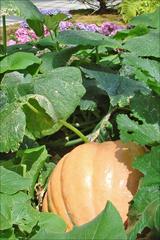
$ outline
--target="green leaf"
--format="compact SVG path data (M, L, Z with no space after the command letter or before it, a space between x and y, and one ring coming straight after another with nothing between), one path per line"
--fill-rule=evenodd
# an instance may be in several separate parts
M80 109L83 111L92 111L96 110L97 106L96 102L92 100L82 99L81 100L80 105Z
M23 175L23 168L24 170L23 166L20 165L20 160L15 157L15 158L10 159L6 161L6 158L5 160L1 160L0 162L0 166L2 166L7 169L11 171L15 172L21 175Z
M155 12L146 14L143 14L139 16L134 17L130 22L130 24L134 25L135 26L142 24L153 28L158 28L156 29L160 28L159 17L160 7L158 8L157 8Z
M11 209L12 203L11 199L5 194L0 193L0 230L3 230L8 229L12 227Z
M106 91L110 98L111 102L111 103L113 106L125 101L127 105L128 99L134 96L136 91L140 91L146 94L147 92L148 94L149 90L144 84L128 78L123 77L117 74L113 74L100 71L90 70L82 68L82 71L86 73L90 78L92 78L96 79L97 85L97 86L105 91Z
M14 234L14 229L12 228L13 229L8 229L0 232L0 239L3 240L17 240L17 239Z
M3 91L6 95L8 97L8 101L11 102L15 101L16 100L21 96L25 96L25 95L33 93L33 85L31 77L28 76L24 77L24 74L22 74L18 72L14 71L16 72L6 73L4 76L1 83L1 87Z
M39 76L35 79L34 89L36 94L40 94L47 97L52 104L55 114L55 115L58 120L61 119L66 119L73 113L75 109L79 104L81 98L84 94L85 93L85 89L82 84L82 79L80 70L74 67L60 67L62 68L58 68L47 74L43 74ZM57 122L58 123L53 126L52 133L58 130L62 126L61 124Z
M12 171L8 170L1 166L0 167L0 173L1 187L0 192L8 194L13 194L21 190L29 190L29 188L31 184L31 180L29 178L25 178L18 174Z
M7 104L8 100L8 99L5 93L4 92L0 90L0 110Z
M137 234L137 233L141 233L144 228L148 227L152 229L157 229L157 231L160 231L160 205L159 200L160 194L159 190L160 186L160 176L159 178L160 166L159 162L160 156L160 149L158 145L157 147L153 147L150 152L145 154L145 155L139 157L134 161L133 166L135 168L142 172L144 176L141 180L139 188L139 190L134 197L129 214L130 222L128 230L127 229L128 235L128 239L131 240L136 238Z
M19 147L19 145L23 140L23 138L25 131L26 124L25 115L22 110L20 105L12 103L12 104L4 106L0 113L0 122L1 126L0 127L1 131L0 136L1 141L0 146L0 152L16 151Z
M16 15L20 16L25 19L26 19L30 27L35 31L38 36L42 36L43 34L43 20L44 22L43 15L34 4L33 4L31 0L25 0L21 1L17 0L1 0L0 3L2 10L10 11L16 13Z
M45 163L49 156L45 147L46 146L40 146L40 147L29 149L28 149L23 152L21 164L27 165L26 166L26 173L25 177L30 178L31 180L31 185L30 189L31 197L35 196L34 195L34 188L41 170L43 167Z
M134 113L134 115L139 116L137 117L144 118L147 124L148 123L153 124L157 123L160 127L160 106L159 101L160 103L160 97L155 95L147 95L145 96L139 93L138 93L131 99L130 104L131 108Z
M46 15L44 16L45 24L49 30L51 30L56 31L56 30L58 27L60 22L65 20L67 19L67 15L63 13L58 13L58 14L50 16L51 15Z
M41 62L41 60L36 56L32 53L21 52L17 52L10 55L9 55L2 59L0 67L0 73L5 73L3 72L10 71L26 69L29 66L36 63L36 64L40 64Z
M141 36L149 32L149 29L144 25L138 25L135 27L130 29L126 29L121 31L118 31L114 37L114 39L119 40L124 40L138 36Z
M160 149L157 145L157 147L153 147L150 152L146 154L142 157L140 157L133 163L133 167L141 171L144 175L143 182L142 180L141 187L147 186L149 186L152 184L159 184L160 186L160 176L159 178L160 166L159 160L160 158Z
M57 39L59 42L64 44L71 45L81 45L88 46L86 45L93 46L106 45L106 47L113 48L115 48L120 47L120 43L117 41L111 38L104 36L101 34L93 32L86 31L80 30L66 30L68 31L63 31L58 34Z
M159 199L155 199L154 201L150 202L148 206L145 209L143 213L139 218L139 219L134 226L130 227L128 230L128 240L136 239L137 234L142 232L142 230L146 227L150 227L148 228L153 229L155 225L159 226L160 225L156 225L160 223L159 221L160 213L160 206Z
M159 50L159 31L157 30L153 30L148 33L142 36L137 37L127 40L127 42L123 45L124 49L128 50L129 51L138 56L151 56L155 57L160 58L160 51L157 51L158 48Z
M88 239L97 240L107 239L112 240L121 239L125 240L127 239L123 224L121 218L119 214L111 202L108 202L104 211L95 218L95 219L88 223L84 225L78 227L74 227L74 228L71 232L62 234L56 234L54 231L50 232L51 231L46 232L45 229L43 231L39 231L36 235L31 238L33 240L39 239L40 240L47 239L58 240L56 239L63 240L68 240L73 239L71 240L83 239L90 240Z
M56 68L61 67L66 65L73 53L75 53L80 48L76 47L72 47L70 48L62 49L61 51L57 52L53 52L45 53L42 57L42 63L40 67L40 70L42 73L51 71Z
M47 181L51 173L56 165L52 162L48 162L50 163L45 163L43 168L41 170L40 175L39 173L38 183L45 187L47 187L46 184L47 186Z
M53 52L46 52L48 53L44 53L41 57L42 62L40 66L40 69L39 69L41 73L47 73L53 70Z
M143 118L143 123L139 123L130 119L127 115L121 114L117 116L117 119L118 127L120 131L120 137L124 142L131 141L136 142L142 145L143 145L150 144L148 145L156 144L160 142L160 130L158 125L156 124L148 124Z
M23 103L23 110L25 114L26 118L26 128L35 138L39 138L43 136L45 136L52 133L52 129L58 118L57 119L57 114L54 109L52 104L51 103L48 99L48 98L43 95L40 95L37 94L33 95L28 95L25 97L21 98L21 100Z
M37 43L34 43L37 48L39 49L43 49L47 48L51 50L52 51L56 49L56 45L57 43L56 38L51 38L51 36L48 36L41 39L39 39L35 42Z
M39 215L39 220L38 225L40 228L40 232L42 231L46 231L46 233L51 232L64 232L66 229L66 224L59 216L52 213L42 212Z
M145 58L137 57L136 55L132 54L124 54L123 57L124 57L123 62L123 64L129 65L142 70L143 71L148 73L151 77L155 78L156 81L160 83L159 71L160 67L160 63L158 61L152 60Z

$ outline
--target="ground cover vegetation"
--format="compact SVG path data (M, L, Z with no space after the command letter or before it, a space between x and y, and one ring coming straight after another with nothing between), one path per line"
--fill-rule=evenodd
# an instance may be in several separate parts
M159 7L152 13L139 16L134 18L129 22L130 28L123 29L113 35L107 36L103 34L79 29L70 29L66 31L59 31L59 23L66 20L68 16L63 13L52 15L42 14L29 0L23 1L23 7L20 1L14 0L14 11L23 16L29 26L39 38L35 41L7 46L6 41L5 17L3 14L3 42L0 53L0 77L1 81L0 102L0 136L1 140L0 147L0 183L1 206L0 223L1 239L87 239L106 239L110 240L119 238L132 240L139 239L159 239L160 233L160 207L159 198L160 180L159 176L160 168L159 162L160 158L160 82L159 71L160 67L159 34ZM119 139L124 142L135 142L146 149L146 153L142 156L136 158L133 163L133 167L143 173L139 183L138 190L130 204L128 215L128 223L124 226L121 218L115 206L110 202L106 203L105 209L92 221L79 227L75 226L72 231L66 232L66 223L59 217L51 213L41 212L42 200L47 187L48 177L61 157L79 144L91 141L102 142ZM49 32L49 36L44 36L46 26ZM13 7L9 4L6 11Z
M107 12L108 8L110 8L110 5L113 5L115 9L118 9L124 21L127 22L132 18L143 13L148 13L153 12L159 5L160 7L160 1L158 0L117 0L113 0L109 2L111 2L108 6L109 0L93 0L95 1L89 0L77 0L80 2L90 6L92 8L101 13L103 13Z

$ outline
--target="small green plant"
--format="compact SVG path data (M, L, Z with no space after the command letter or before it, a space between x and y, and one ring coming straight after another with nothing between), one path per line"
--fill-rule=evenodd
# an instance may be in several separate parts
M121 14L124 21L127 22L134 17L138 15L140 15L144 13L149 13L155 11L158 6L160 6L160 1L158 0L123 0L121 4L120 4L118 8L119 8L120 14Z

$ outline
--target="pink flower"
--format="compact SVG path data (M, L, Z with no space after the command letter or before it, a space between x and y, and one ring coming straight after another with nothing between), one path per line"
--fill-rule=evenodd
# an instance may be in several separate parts
M16 41L14 40L10 40L7 42L7 46L15 45L16 43Z

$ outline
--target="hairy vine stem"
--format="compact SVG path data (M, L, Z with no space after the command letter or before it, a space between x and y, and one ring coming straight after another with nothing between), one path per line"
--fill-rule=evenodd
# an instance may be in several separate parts
M62 125L66 127L72 131L77 135L81 138L79 139L83 139L81 140L85 142L85 143L89 142L88 138L79 130L69 123L64 120L59 120L59 121Z

